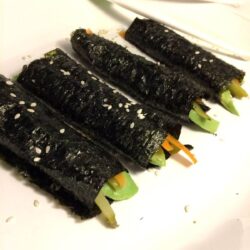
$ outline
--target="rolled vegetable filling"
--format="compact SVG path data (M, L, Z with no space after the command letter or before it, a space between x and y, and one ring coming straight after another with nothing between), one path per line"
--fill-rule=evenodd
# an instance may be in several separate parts
M118 201L128 199L130 198L138 192L138 188L133 180L129 174L125 171L124 171L109 179L104 185L98 194L95 200L96 205L97 205L108 222L112 227L116 227L117 225L115 214L109 202L106 197L110 198L110 199Z
M217 131L219 124L219 122L207 115L201 107L197 102L193 102L193 107L189 113L189 119L195 123L197 125L203 129L211 133L215 133Z
M193 163L196 163L197 161L195 157L186 146L181 143L175 138L171 135L169 134L157 151L153 154L150 160L150 163L157 166L165 166L166 163L164 150L169 153L172 154L174 154L181 150L188 156Z

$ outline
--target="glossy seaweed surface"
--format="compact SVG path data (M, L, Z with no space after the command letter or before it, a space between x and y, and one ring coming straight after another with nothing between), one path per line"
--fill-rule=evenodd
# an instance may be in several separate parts
M25 68L19 76L18 80L23 86L31 91L60 112L80 129L88 133L99 142L113 148L122 153L143 167L149 167L149 160L153 153L157 150L164 140L169 132L175 136L179 137L181 126L176 124L171 120L161 119L158 113L153 111L142 105L128 99L123 95L99 80L93 75L66 55L61 50L57 49L50 53L50 57L34 61L29 66Z
M10 152L4 155L21 170L31 176L32 181L51 193L64 204L69 206L75 212L81 216L87 217L91 217L97 214L99 210L95 205L94 201L100 189L107 180L120 172L124 170L120 163L88 139L80 135L74 130L58 119L58 115L50 109L38 99L32 96L20 86L0 75L0 139L1 151Z

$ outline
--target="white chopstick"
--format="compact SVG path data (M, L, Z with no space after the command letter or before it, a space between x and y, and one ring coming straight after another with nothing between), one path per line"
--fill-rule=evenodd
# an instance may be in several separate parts
M148 12L143 11L139 8L133 5L132 1L110 0L108 0L108 1L133 12L140 15L164 24L170 27L183 33L199 39L206 42L208 45L202 44L201 46L213 51L235 58L240 59L247 60L245 61L250 60L250 52L241 50L234 47L215 37L210 36L207 34L189 27L184 24L180 24L174 20L167 17L167 15L163 18L159 18L153 15L152 15ZM199 44L198 40L195 42Z

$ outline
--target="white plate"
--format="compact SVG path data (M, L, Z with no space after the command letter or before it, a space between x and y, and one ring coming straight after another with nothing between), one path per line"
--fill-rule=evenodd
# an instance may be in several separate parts
M102 224L100 217L83 221L73 216L63 207L59 206L57 202L45 193L35 188L19 178L5 163L1 162L0 171L0 250L22 250L111 249L126 250L130 249L157 250L169 249L202 250L210 249L221 250L245 250L250 248L250 159L249 134L250 120L249 116L250 102L248 98L241 101L235 101L242 116L238 117L229 114L216 104L210 113L222 122L216 136L184 128L181 138L182 142L191 144L195 147L194 151L198 159L198 164L187 168L182 158L177 156L169 160L166 167L158 171L144 171L133 176L140 188L139 194L130 200L113 204L120 226L116 229L109 229ZM69 50L69 34L78 27L87 27L96 31L101 29L114 30L127 26L134 16L133 14L97 0L93 1L80 0L68 1L39 1L25 0L19 1L5 0L0 7L0 31L0 72L8 77L15 75L24 64L40 56L45 52L56 47L61 47ZM250 94L250 63L227 59L230 62L245 70L247 74L244 86ZM165 3L158 1L159 11L163 9ZM238 32L238 43L245 35ZM35 199L39 202L39 206L34 206ZM183 13L180 20L184 19Z

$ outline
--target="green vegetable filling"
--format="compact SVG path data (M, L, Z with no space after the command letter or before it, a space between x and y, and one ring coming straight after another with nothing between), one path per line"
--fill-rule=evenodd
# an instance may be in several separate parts
M232 80L231 84L229 85L228 90L230 91L231 95L239 99L244 98L242 97L247 97L248 95L248 94L241 86L238 80Z
M223 91L220 95L220 101L221 103L227 110L236 115L240 115L239 114L236 108L233 103L232 96L230 92L230 90L227 90Z
M162 148L160 146L159 148L152 156L149 162L152 164L160 167L165 166L166 163L166 159L165 154Z
M195 103L193 104L193 108L189 113L189 119L201 128L211 133L215 133L217 131L219 124L219 122L213 119L205 113L202 109L199 104Z
M107 197L113 200L117 200L116 201L128 199L135 195L138 191L138 187L137 186L131 177L128 173L124 171L124 172L120 173L122 174L123 183L122 187L114 178L112 178L106 183L104 185L101 190L102 193Z

